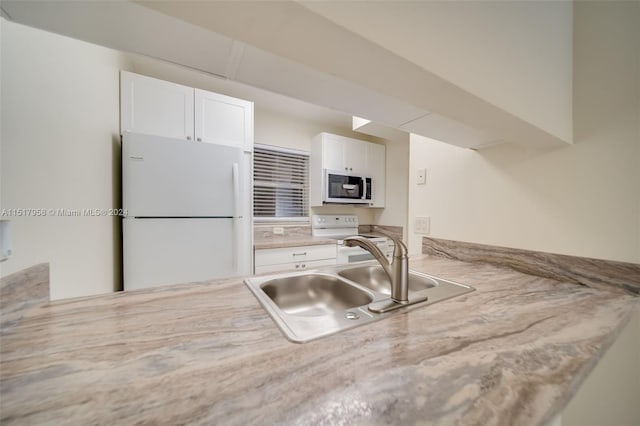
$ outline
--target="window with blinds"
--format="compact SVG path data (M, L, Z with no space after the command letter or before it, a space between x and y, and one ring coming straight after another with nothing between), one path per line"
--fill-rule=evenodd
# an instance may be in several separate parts
M303 152L263 145L254 145L254 218L266 220L273 219L288 220L306 220L308 216L308 166L309 158L308 154Z

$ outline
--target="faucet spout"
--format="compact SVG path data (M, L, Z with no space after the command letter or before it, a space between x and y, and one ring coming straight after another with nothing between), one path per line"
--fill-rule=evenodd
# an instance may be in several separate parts
M381 266L389 277L391 285L391 299L398 304L406 304L409 302L408 295L408 258L407 254L408 250L402 241L396 238L392 238L394 245L393 259L390 263L380 249L368 239L360 236L352 236L344 239L344 244L350 247L359 246L371 253Z
M358 246L366 250L373 255L375 259L379 262L387 274L390 274L391 266L390 262L388 261L386 257L379 248L367 238L359 236L354 236L343 239L343 241L346 246L351 247Z

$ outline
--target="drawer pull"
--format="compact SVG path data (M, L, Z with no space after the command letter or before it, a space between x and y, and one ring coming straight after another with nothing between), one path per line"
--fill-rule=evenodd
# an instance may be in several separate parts
M304 252L300 253L293 253L292 256L300 256L307 255L307 252Z

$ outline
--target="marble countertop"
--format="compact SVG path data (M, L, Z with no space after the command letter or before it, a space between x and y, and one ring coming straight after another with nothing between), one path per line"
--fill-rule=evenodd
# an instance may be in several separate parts
M27 308L20 319L2 330L0 354L0 423L5 424L297 424L352 424L543 425L559 413L638 307L637 296L528 275L507 268L423 255L410 261L413 269L474 286L478 291L433 305L402 312L387 319L304 344L289 343L240 279L175 286L55 302Z

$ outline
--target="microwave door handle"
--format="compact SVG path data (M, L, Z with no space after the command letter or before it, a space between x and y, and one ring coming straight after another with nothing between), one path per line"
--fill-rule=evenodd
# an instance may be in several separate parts
M365 199L366 197L367 191L367 187L366 178L362 177L364 178L361 178L362 185L361 186L362 190L361 199Z

